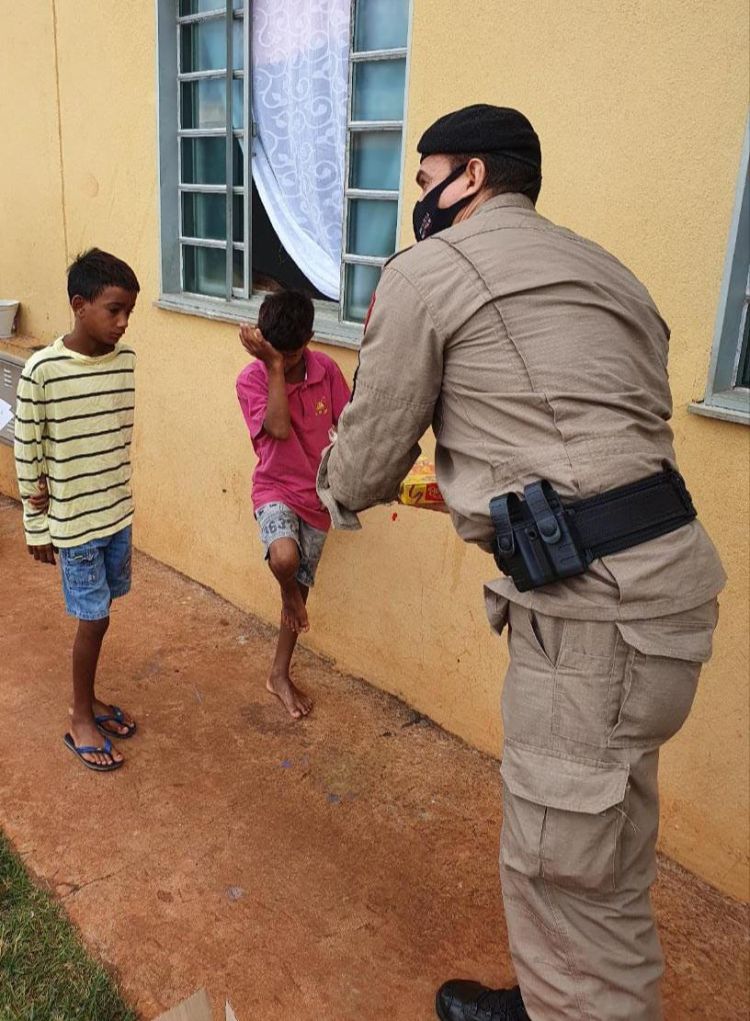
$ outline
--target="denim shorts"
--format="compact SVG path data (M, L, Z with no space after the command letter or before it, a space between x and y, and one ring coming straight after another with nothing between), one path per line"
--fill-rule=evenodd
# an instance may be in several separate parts
M266 560L268 559L271 544L281 538L293 538L297 544L300 556L300 562L296 577L299 583L309 588L314 585L315 575L327 535L326 532L313 527L299 517L292 509L282 502L270 502L257 509L255 516L260 529L260 537L264 547Z
M111 601L127 593L131 586L132 526L128 526L114 534L73 547L59 549L63 590L67 613L81 620L99 620L108 617Z

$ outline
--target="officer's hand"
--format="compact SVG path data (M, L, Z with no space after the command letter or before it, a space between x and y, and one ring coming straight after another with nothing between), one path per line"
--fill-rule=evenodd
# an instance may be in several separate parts
M47 485L46 477L41 476L37 485L37 492L28 498L30 504L34 510L46 513L48 508L49 500L49 495Z
M283 355L272 346L263 336L262 332L256 327L245 324L240 327L240 338L242 345L247 352L264 363L269 370L273 368L283 368Z
M55 565L55 556L56 548L51 544L27 546L27 550L37 561L48 564Z

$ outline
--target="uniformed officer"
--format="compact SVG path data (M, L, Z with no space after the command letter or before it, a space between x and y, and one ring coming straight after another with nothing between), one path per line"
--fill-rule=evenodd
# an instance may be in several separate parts
M453 980L437 991L437 1012L442 1021L657 1021L661 1016L659 987L663 964L649 899L658 826L657 762L660 746L680 729L690 710L701 666L709 657L724 571L675 468L667 371L668 329L646 289L618 260L597 245L543 218L534 210L541 183L541 145L528 119L512 109L478 105L443 116L422 135L414 227L419 244L393 258L384 270L366 326L353 400L344 412L326 465L330 496L353 511L391 500L419 451L418 440L433 425L438 481L461 538L493 551L508 577L489 582L484 591L491 623L499 633L508 622L510 663L504 684L504 821L501 840L501 875L510 946L520 988L491 991L473 981Z

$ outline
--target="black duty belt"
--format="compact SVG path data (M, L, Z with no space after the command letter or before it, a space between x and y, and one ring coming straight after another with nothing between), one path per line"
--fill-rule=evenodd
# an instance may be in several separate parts
M680 528L692 521L697 514L682 476L665 462L663 471L633 483L612 489L593 497L565 504L549 482L542 480L525 486L523 499L512 493L493 498L490 502L490 512L495 530L494 555L499 568L511 577L521 592L585 572L595 559L630 548Z

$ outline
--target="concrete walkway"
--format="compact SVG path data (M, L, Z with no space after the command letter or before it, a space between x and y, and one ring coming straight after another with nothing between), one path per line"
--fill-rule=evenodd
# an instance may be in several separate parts
M75 624L64 614L56 571L30 560L22 543L18 506L0 499L0 822L33 873L57 893L91 949L118 976L125 994L146 1021L204 984L216 1002L228 995L241 1021L430 1021L435 987L446 978L463 974L501 985L512 979L496 872L500 793L496 763L464 746L403 706L304 651L297 661L297 680L317 699L314 714L303 723L291 723L263 688L275 633L204 589L145 557L136 557L134 592L115 609L100 671L101 691L137 715L140 735L120 746L129 759L120 773L101 776L85 771L62 745L68 694L68 652ZM666 1020L747 1018L747 912L673 865L663 862L655 898L668 962Z

